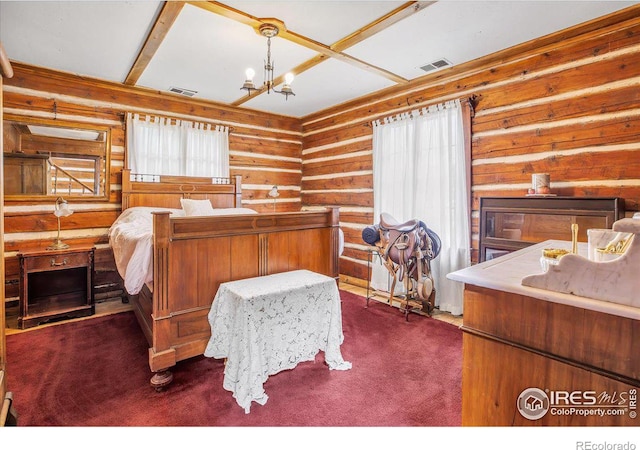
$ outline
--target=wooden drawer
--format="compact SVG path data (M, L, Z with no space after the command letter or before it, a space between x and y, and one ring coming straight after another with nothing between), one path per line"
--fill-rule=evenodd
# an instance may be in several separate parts
M89 266L91 262L88 252L81 252L79 253L68 253L60 254L42 255L30 257L25 257L25 270L28 272L37 271L58 270L66 268L85 267Z

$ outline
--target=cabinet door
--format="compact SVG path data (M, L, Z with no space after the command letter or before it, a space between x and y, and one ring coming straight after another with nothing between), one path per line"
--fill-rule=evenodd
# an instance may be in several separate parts
M595 215L569 213L503 212L487 212L486 217L487 224L485 238L492 238L521 241L531 243L536 243L551 239L558 240L571 240L571 224L578 224L578 240L583 243L588 241L587 230L593 228L603 229L611 226L613 213L609 216L604 213Z
M572 241L572 224L578 224L578 242L588 242L588 229L610 229L615 221L624 217L624 201L618 198L560 197L541 198L521 197L482 197L480 201L480 225L479 258L480 262L486 261L546 240L555 240Z

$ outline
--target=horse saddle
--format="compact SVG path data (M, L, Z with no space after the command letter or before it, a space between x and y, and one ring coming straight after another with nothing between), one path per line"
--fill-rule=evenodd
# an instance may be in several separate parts
M385 256L389 256L395 263L400 264L409 260L415 251L418 250L422 253L421 257L431 260L438 256L441 246L441 242L439 236L426 226L424 222L414 219L401 223L387 213L380 213L379 232L381 238L387 249Z
M388 256L394 263L402 265L407 264L413 255L419 240L419 236L417 232L419 223L415 220L411 220L403 223L399 222L387 213L382 213L380 217L380 230L384 237L384 239L387 243L384 256Z
M408 232L414 230L418 225L418 221L414 219L407 221L403 223L399 223L397 220L387 213L381 213L379 223L381 227L387 230L394 230L402 232Z

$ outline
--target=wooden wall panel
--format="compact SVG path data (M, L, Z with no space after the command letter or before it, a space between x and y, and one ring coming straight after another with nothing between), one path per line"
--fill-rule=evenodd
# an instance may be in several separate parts
M349 173L363 171L372 171L373 165L371 151L364 152L350 153L336 157L321 158L313 159L308 159L303 162L304 171L303 178L315 176L324 175L333 178L345 172Z
M367 173L365 174L351 175L335 176L332 180L332 185L334 189L360 188L371 189L373 184L372 178L371 174ZM308 178L302 182L301 188L306 191L321 190L326 187L326 179L322 178Z
M249 133L249 130L242 130L238 127L234 126L230 136L230 147L239 152L248 152L257 153L261 155L268 155L295 158L300 158L300 139L293 140L289 134L282 137L275 137L277 133L274 133L274 137L266 138L266 136L242 134Z
M240 153L230 149L230 156L229 160L230 166L233 166L239 172L241 171L241 167L245 166L254 167L263 167L270 168L275 167L292 171L301 171L301 161L296 161L281 159L265 158L260 155L257 155L253 153Z
M302 153L310 158L325 157L329 157L338 155L342 155L350 153L356 153L364 151L370 151L371 147L371 135L369 131L363 136L362 136L338 143L315 147L305 147ZM306 141L302 141L304 146Z
M538 102L531 104L525 109L504 108L488 114L481 114L476 116L474 122L474 132L478 133L498 129L505 129L532 124L543 124L547 122L553 123L559 120L574 119L596 115L636 109L640 107L640 77L636 77L620 83L621 88L613 90L611 85L600 86L597 90L591 90L578 98L573 98L569 100L550 100L543 103Z
M527 155L547 151L558 151L600 146L604 145L637 143L635 137L640 131L640 116L633 116L606 118L592 118L588 121L565 124L555 127L518 130L513 129L507 132L491 133L485 133L480 136L474 135L473 140L474 157L481 158L492 158L519 155Z
M363 123L357 123L355 124L351 124L341 128L334 128L332 133L327 134L319 133L305 136L304 143L305 148L309 148L325 146L342 142L357 138L362 136L366 136L370 134L370 130Z
M640 145L634 144L635 148L622 151L613 150L600 152L582 152L578 154L557 155L553 154L536 161L536 171L544 173L554 172L554 178L558 180L591 181L595 175L600 178L614 179L623 179L640 173L640 158L638 158ZM497 184L529 183L531 179L530 173L533 168L530 163L524 167L529 171L523 170L523 165L519 163L504 163L479 165L474 171L473 178L475 185Z
M341 226L345 232L345 250L339 263L342 279L363 283L367 276L367 251L361 236L362 227L378 222L373 216L372 167L372 122L395 114L457 98L474 98L475 112L472 123L472 259L478 261L478 211L480 196L523 196L531 184L531 173L550 173L552 191L560 195L623 197L628 216L640 209L640 23L640 6L636 5L593 21L537 39L473 61L426 75L403 86L396 86L303 118L303 168L301 190L302 208L328 204L341 206Z
M361 210L361 211L345 209L340 211L340 219L341 223L371 224L373 223L373 212L369 210Z

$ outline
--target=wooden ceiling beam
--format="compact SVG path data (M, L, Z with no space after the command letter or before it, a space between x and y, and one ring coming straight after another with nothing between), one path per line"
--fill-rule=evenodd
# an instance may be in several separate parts
M409 1L376 20L368 24L346 37L331 45L332 49L339 52L355 45L380 32L388 28L398 22L418 12L437 2L435 1Z
M285 29L284 32L280 32L278 36L322 54L326 56L331 57L381 76L399 84L407 83L409 80L391 72L344 53L332 50L331 47L294 32Z
M293 31L286 29L281 21L274 19L259 18L216 1L191 1L190 4L220 15L252 27L257 31L262 23L275 23L280 27L278 37L285 39L315 51L324 56L335 58L344 62L381 76L399 84L406 84L409 80L391 72L336 50L332 46L328 46ZM422 9L434 2L418 2L414 1L407 3L349 36L349 41L343 43L341 39L338 43L342 50L363 40L387 27L401 19ZM316 57L313 64L306 62L302 64L308 68L312 67L323 60ZM240 104L248 100L249 96L239 100ZM391 15L398 14L398 18L394 20ZM297 71L291 71L295 74L301 73ZM281 75L278 80L284 79ZM262 91L257 91L254 96Z
M414 14L437 2L435 1L413 1L407 2L383 16L359 29L348 36L332 44L329 48L341 55L342 51L380 32L394 24ZM319 52L319 54L295 67L290 72L296 75L308 70L324 61L329 57L336 57L332 54L325 52ZM251 95L246 95L231 103L234 106L239 106L245 103L253 97L266 92L266 88L262 87ZM274 78L274 85L278 85L284 82L284 74ZM399 84L404 84L409 81L400 77L400 80L391 79ZM371 66L366 63L362 62L365 66L358 66L369 71ZM348 63L353 62L338 58ZM206 3L216 3L214 2L203 2Z
M252 27L257 30L257 29L262 23L259 18L256 17L216 1L189 1L188 3L194 6L196 6L210 12L217 14L235 21Z
M123 84L132 86L136 84L144 71L147 67L181 11L185 3L182 1L165 1L163 7L146 39L144 44L126 78Z

